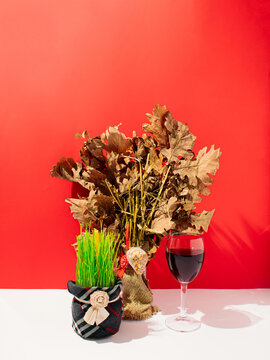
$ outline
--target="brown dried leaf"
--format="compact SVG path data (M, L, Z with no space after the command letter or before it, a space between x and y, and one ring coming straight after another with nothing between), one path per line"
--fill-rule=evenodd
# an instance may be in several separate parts
M203 200L202 199L199 195L204 195L206 196L210 194L211 192L211 190L203 184L201 180L197 178L198 183L196 184L198 185L194 186L189 185L186 189L187 189L187 193L185 197L185 199L193 203L199 203ZM187 210L187 209L184 205L184 209ZM195 207L194 205L192 209L196 208Z
M82 134L78 133L75 134L75 138L81 138L90 139L90 138L89 134L87 130L84 130Z
M181 194L185 188L186 188L188 183L180 178L180 177L181 176L170 173L169 181L165 183L165 189L163 195L163 197L168 199L171 197L175 196L178 198L184 195L184 194L185 193ZM172 165L172 169L174 168Z
M86 170L83 174L83 178L85 181L90 182L96 185L97 186L99 186L102 181L106 179L106 175L103 173L99 171L92 167L88 166L87 165Z
M88 226L93 221L99 220L97 218L91 210L89 210L89 203L91 203L93 198L95 194L95 191L91 190L87 199L76 199L72 198L64 200L71 205L70 208L71 212L73 215L74 219L77 219L82 227L84 228Z
M172 221L171 220L173 213L179 205L178 199L175 197L173 197L168 200L163 200L155 214L155 217L151 223L151 230L156 233L160 233L165 234L168 230L172 229L174 225Z
M161 149L162 155L168 159L168 163L173 162L179 162L179 157L188 158L192 158L194 154L190 152L193 148L195 141L196 137L190 132L188 126L184 124L173 119L169 112L166 116L166 120L165 125L168 131L169 141L169 148L165 149Z
M149 149L154 148L154 150L157 146L158 145L154 137L152 136L147 136L146 134L142 134L142 138L144 142L144 146Z
M149 164L152 170L154 170L155 174L160 175L161 175L165 174L167 170L167 166L163 165L163 158L161 154L157 154L156 150L153 148L151 148L149 154Z
M192 201L190 200L186 200L183 205L183 209L188 212L189 212L196 208L196 207Z
M200 179L204 185L211 185L213 181L208 174L216 175L215 174L219 167L219 158L221 154L220 149L215 149L213 144L207 153L207 147L205 147L198 152L196 159L188 160L182 160L179 164L175 166L174 170L174 174L179 174L182 179L187 175L189 182L190 185L197 186L198 182L198 179Z
M185 185L185 183L180 181L180 185L184 185L179 193L180 198L181 197L180 201L182 208L183 209L188 212L196 208L195 203L199 203L203 200L202 199L200 195L206 195L206 196L210 194L210 189L205 186L200 179L197 179L198 181L197 185L195 186L188 184L188 180ZM170 183L173 184L174 177L171 177L171 179Z
M66 202L72 206L70 208L74 218L78 220L82 227L89 226L90 223L102 221L104 226L106 227L115 222L115 209L112 198L110 196L100 195L96 195L94 190L91 190L89 194L88 198L78 199L70 198L72 199L66 199Z
M145 180L144 178L144 187L146 192L149 193L153 192L156 188L157 189L160 184L160 180L159 177L155 176L147 176Z
M205 209L202 213L194 215L192 214L190 217L191 223L194 229L200 231L200 232L204 231L207 232L212 217L215 211L215 209L211 210L213 211L205 211Z
M130 147L132 146L132 142L131 139L127 138L123 133L119 132L117 125L116 127L111 126L107 129L105 133L105 137L108 143L109 144L104 144L104 148L108 151L110 152L114 152L120 154L125 154Z
M119 192L122 194L128 191L128 189L138 182L139 178L139 174L138 170L136 166L132 167L134 168L127 168L126 173L123 177L117 177L117 181L119 188Z
M158 250L158 246L155 244L154 243L152 247L148 252L148 257L152 258L157 251Z
M114 222L110 224L107 228L107 232L109 232L116 233L116 234L120 232L120 226L121 222L118 214L117 213L114 221Z
M166 119L166 115L168 114L168 109L167 111L166 106L159 105L155 105L154 109L153 110L153 115L147 113L146 116L150 122L152 124L146 124L148 123L143 124L143 130L150 133L154 135L160 146L161 147L168 147L169 145L168 136L166 128L164 124Z
M143 250L147 253L149 261L153 258L155 254L158 249L159 244L153 240L153 234L148 235L150 236L146 235L145 237L143 245L141 246ZM161 234L157 236L161 236L163 234Z
M174 229L180 232L183 232L191 226L189 211L188 213L186 210L179 208L176 211L176 217L175 215L173 220L174 224Z
M85 170L82 163L75 163L73 159L68 157L67 161L65 158L61 158L59 162L55 165L54 165L52 171L51 169L51 174L53 177L57 177L63 179L79 183L80 184L84 187L89 190L92 188L92 185L84 178Z
M98 170L100 170L104 169L106 163L106 159L104 155L103 150L105 145L101 139L100 137L96 137L92 139L88 139L83 145L80 151L81 160L87 165L90 166L94 167Z
M92 201L88 203L89 208L93 209L93 213L99 218L107 219L105 218L110 217L112 217L113 216L115 212L115 208L113 203L113 199L111 196L101 195L97 195L93 196Z
M116 176L117 176L117 172L118 174L122 169L126 167L126 165L124 162L122 157L120 157L120 155L113 152L107 154L107 169Z
M138 160L145 159L146 159L148 151L144 143L144 141L142 137L136 137L132 139L134 140L133 141L134 153L136 153L136 157Z
M77 165L74 160L73 158L68 158L62 157L59 162L55 165L53 165L53 167L51 171L50 170L51 176L67 180L72 180L73 182L73 169L77 169Z

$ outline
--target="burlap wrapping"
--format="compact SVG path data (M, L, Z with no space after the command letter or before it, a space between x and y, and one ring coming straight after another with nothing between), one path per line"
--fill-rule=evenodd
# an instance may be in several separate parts
M128 266L122 278L122 282L123 286L122 292L124 311L123 319L141 320L149 318L156 313L160 310L157 307L152 305L153 297L150 289L148 285L148 281L144 275L139 275L135 273L131 266Z

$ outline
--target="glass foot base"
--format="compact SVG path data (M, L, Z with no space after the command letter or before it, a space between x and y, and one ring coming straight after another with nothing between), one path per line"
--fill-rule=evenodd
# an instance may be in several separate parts
M189 316L181 317L179 315L175 316L175 315L167 318L165 322L167 327L175 331L182 332L187 332L194 331L200 328L201 324L201 322Z

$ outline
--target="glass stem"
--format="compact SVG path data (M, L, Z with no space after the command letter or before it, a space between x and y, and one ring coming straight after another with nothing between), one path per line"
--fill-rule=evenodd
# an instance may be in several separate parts
M187 283L181 283L181 300L180 313L180 317L185 317L186 315L186 297L187 287Z

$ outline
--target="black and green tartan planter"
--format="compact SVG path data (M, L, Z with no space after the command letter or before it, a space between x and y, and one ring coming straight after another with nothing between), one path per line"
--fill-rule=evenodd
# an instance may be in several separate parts
M122 318L123 308L121 299L119 298L122 286L122 281L119 279L113 287L93 287L89 288L76 285L74 281L69 281L67 285L67 289L74 297L72 303L72 315L73 321L72 326L76 333L83 338L89 340L103 338L114 334L118 332Z

